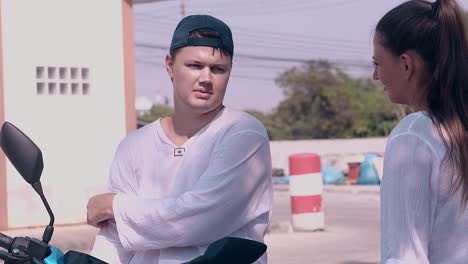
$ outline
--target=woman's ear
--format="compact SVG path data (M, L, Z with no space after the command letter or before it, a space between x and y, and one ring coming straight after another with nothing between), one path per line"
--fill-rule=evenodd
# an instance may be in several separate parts
M402 64L405 80L408 81L414 76L415 65L414 64L414 60L411 55L407 53L404 53L400 55L400 59Z
M166 69L171 80L172 82L174 74L173 73L173 63L174 65L173 59L170 54L167 54L165 59L165 63Z

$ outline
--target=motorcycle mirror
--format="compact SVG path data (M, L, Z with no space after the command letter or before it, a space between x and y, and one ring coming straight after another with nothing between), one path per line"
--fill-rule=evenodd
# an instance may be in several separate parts
M41 151L34 142L19 129L9 122L4 122L0 131L0 146L7 157L23 178L30 184L34 184L40 181L43 168L43 160Z
M220 263L227 264L250 264L254 262L264 254L268 246L260 242L252 240L234 237L225 237L209 245L209 246L203 255L184 264L216 264Z
M41 151L37 145L19 129L9 122L5 122L0 129L0 146L7 157L21 175L33 188L39 195L48 212L50 219L50 221L44 232L42 241L48 244L51 239L54 230L53 226L55 218L51 209L44 195L40 180L43 168L43 159Z

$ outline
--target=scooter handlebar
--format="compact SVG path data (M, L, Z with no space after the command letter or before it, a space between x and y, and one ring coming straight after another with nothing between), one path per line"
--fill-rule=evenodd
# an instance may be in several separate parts
M14 240L10 237L2 233L0 233L0 247L5 249L8 250L11 245L13 241Z

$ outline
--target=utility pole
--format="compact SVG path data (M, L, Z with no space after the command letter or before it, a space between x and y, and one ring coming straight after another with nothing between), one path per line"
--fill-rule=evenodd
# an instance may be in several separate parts
M182 18L185 17L186 13L185 8L186 8L185 1L186 0L181 0L180 5Z

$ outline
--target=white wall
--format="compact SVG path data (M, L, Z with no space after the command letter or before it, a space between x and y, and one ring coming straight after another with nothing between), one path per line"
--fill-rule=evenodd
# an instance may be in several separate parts
M366 138L364 139L342 139L320 140L306 140L284 141L271 141L270 145L272 156L272 166L275 168L279 168L284 169L285 173L289 175L288 157L293 154L305 152L314 153L321 156L322 163L326 163L335 160L341 160L342 162L363 161L365 153L374 153L383 154L385 149L386 138Z
M5 120L15 124L33 139L43 152L45 166L42 179L45 192L56 215L56 223L67 223L86 221L86 203L89 196L106 183L110 164L115 148L120 140L126 135L125 120L122 13L122 2L117 0L82 0L78 1L66 0L8 0L2 2L3 55L5 99ZM39 199L8 162L7 169L8 193L8 221L10 227L47 224L48 216ZM89 68L89 95L37 95L36 82L46 82L48 78L38 79L36 75L36 66L69 67ZM81 83L68 77L56 83Z

